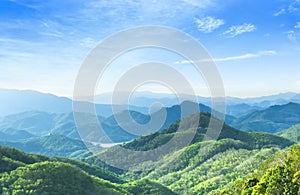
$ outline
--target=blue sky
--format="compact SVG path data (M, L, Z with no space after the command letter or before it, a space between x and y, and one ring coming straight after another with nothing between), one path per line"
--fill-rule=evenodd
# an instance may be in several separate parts
M222 76L225 87L226 95L243 97L264 95L290 91L300 92L300 43L300 0L229 0L225 1L217 0L143 0L139 1L129 0L51 0L47 1L37 0L0 0L0 88L32 89L67 96L72 96L74 84L80 65L86 56L100 41L114 33L132 27L147 25L161 25L176 28L189 34L198 40L207 50L215 61ZM204 80L196 77L185 60L172 57L167 53L163 55L156 51L148 50L130 54L118 60L107 74L107 81L103 83L106 92L112 89L113 78L117 78L112 74L121 75L126 69L125 65L130 60L137 62L154 59L158 59L176 67L187 75L198 91L199 95L209 95ZM160 91L158 87L154 90Z

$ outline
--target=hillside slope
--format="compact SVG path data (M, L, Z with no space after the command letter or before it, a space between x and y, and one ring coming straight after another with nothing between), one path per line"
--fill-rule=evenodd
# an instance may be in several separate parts
M6 147L0 147L0 193L9 194L82 194L108 194L106 195L119 194L137 195L141 194L174 195L176 194L164 186L149 180L139 180L132 182L126 182L114 174L106 170L77 161L61 158L51 158L39 155L27 154L18 150Z
M135 159L139 159L139 154L132 153L127 156L130 161L130 165L134 168L138 167L140 168L147 167L151 164L156 166L153 170L138 172L121 172L125 178L131 179L140 178L145 178L153 180L168 187L172 190L180 194L206 194L226 186L231 182L240 177L244 178L248 174L255 170L260 162L273 154L280 149L291 145L294 143L282 137L265 133L251 133L240 131L225 124L217 141L202 141L204 135L207 129L209 120L211 115L208 113L201 113L198 129L196 134L193 140L189 146L180 150L172 150L168 153L161 154L157 152L155 158L142 157L146 160L141 163L137 163ZM179 120L168 128L159 132L149 135L140 137L122 146L133 151L142 151L155 150L169 141L177 132ZM123 162L117 157L122 155L117 148L113 147L99 153L100 158L114 157L114 163ZM189 123L194 120L195 114L183 120L183 125L186 129L187 134L189 131ZM95 160L95 157L88 157L87 162L96 164L103 166L99 161Z
M283 132L278 133L278 135L290 140L295 142L299 142L300 140L300 124L297 124L287 129L282 131Z
M259 194L300 194L300 168L299 164L300 158L300 144L296 144L291 147L285 150L277 152L275 155L267 159L260 164L257 170L250 174L247 178L243 180L239 179L226 188L219 191L214 194L240 194L244 195Z

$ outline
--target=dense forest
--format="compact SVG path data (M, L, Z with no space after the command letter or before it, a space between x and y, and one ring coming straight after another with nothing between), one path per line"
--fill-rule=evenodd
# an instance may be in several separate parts
M239 179L235 181L232 185L225 189L220 190L218 194L241 194L248 195L271 194L300 194L300 145L296 144L291 147L285 150L280 151L271 157L262 162L257 169L253 173L249 175L244 179Z
M121 176L107 170L75 160L57 157L49 157L41 155L27 154L21 151L7 147L0 147L0 192L4 194L178 194L243 194L247 195L264 194L300 194L300 168L299 164L300 156L300 144L295 144L284 150L266 149L259 151L238 150L230 149L223 153L216 155L200 165L193 172L181 171L174 172L161 177L152 173L142 179L137 179L133 181L126 179L126 175ZM155 180L169 187L169 189L158 183ZM244 163L237 163L242 160ZM198 183L194 187L193 183Z
M0 193L7 194L79 194L137 194L171 194L169 195L176 194L162 185L146 179L130 182L120 178L120 177L113 173L85 163L78 161L62 158L31 154L27 154L21 151L11 148L0 146Z

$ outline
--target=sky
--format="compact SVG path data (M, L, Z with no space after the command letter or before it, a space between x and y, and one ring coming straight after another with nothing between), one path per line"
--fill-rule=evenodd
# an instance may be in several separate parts
M113 0L50 0L46 1L38 0L0 0L0 88L23 89L31 89L63 96L72 97L76 77L82 63L91 50L103 40L111 35L126 29L146 25L157 25L169 27L185 32L197 40L207 51L214 60L222 78L227 96L246 97L252 97L287 92L300 92L300 5L300 0L183 0ZM154 61L164 62L179 71L192 83L198 95L209 96L209 91L204 78L195 73L191 64L186 60L175 54L159 49L148 48L137 51L131 51L112 62L110 66L98 83L102 93L112 91L119 78L133 65L143 62ZM144 85L139 90L151 90L155 92L171 92L165 87L157 85Z

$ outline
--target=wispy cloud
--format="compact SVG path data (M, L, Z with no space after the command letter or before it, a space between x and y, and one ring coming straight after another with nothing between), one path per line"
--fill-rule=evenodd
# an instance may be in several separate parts
M106 22L113 23L117 22L120 23L129 23L132 25L140 25L152 23L154 21L159 24L163 24L167 21L179 21L185 18L195 16L197 12L207 7L214 0L176 0L172 1L172 6L170 6L170 1L156 1L142 0L138 1L132 0L113 0L115 1L107 0L89 0L81 10L81 15L87 19L92 21L103 20L103 18L110 20Z
M8 43L16 45L23 44L31 44L31 42L29 41L17 39L5 38L0 38L0 40L2 47L6 42L6 44Z
M88 37L83 39L82 39L80 43L81 46L86 48L90 48L94 47L97 43L93 38Z
M222 34L227 35L229 35L229 37L234 37L241 34L254 31L255 29L256 31L256 27L253 24L245 23L241 25L236 25L232 26L226 31Z
M287 38L291 41L294 42L298 39L297 38L296 34L294 30L290 30L292 31L288 31L284 33L287 34Z
M58 32L39 32L39 34L46 36L58 38L60 38L64 37L64 34L60 32L56 31Z
M276 55L277 53L276 51L272 50L266 50L255 53L249 53L241 55L225 57L222 58L206 59L199 60L199 62L209 62L213 60L215 62L222 62L231 61L247 59L256 58L265 56ZM177 61L173 64L189 64L193 62L186 60L182 60L184 61Z
M289 5L288 9L290 13L297 12L300 10L300 0L295 0Z
M35 57L34 54L26 52L15 51L11 51L5 50L0 49L0 58L2 57L6 58L7 57L19 57L24 58L31 57Z
M42 26L43 31L39 32L39 34L46 36L58 38L63 38L65 34L60 30L66 30L64 25L58 23L53 21L47 20L49 21L42 21L40 22Z
M205 7L209 6L213 4L213 1L211 0L182 0L185 2L191 5L201 8L207 8Z
M27 0L27 2L23 0L9 0L9 1L25 7L33 9L37 9L36 10L42 7L42 6L39 1L32 1L28 2Z
M300 0L293 0L293 1L285 6L284 6L285 8L278 9L280 10L276 12L272 15L276 17L282 15L290 13L292 13L300 11Z
M237 56L233 56L222 58L218 58L214 59L214 61L219 62L229 61L238 60L254 58L263 57L263 56L276 55L277 53L276 51L272 50L264 50L266 51L262 51L255 53L249 53L242 55Z
M298 23L293 27L297 29L300 28L300 22L296 22Z
M196 25L197 23L197 27L200 32L208 33L212 32L218 28L225 23L224 20L220 19L216 19L212 17L205 17L203 18L196 18L195 21Z
M273 14L273 16L278 16L286 13L286 10L283 8Z

